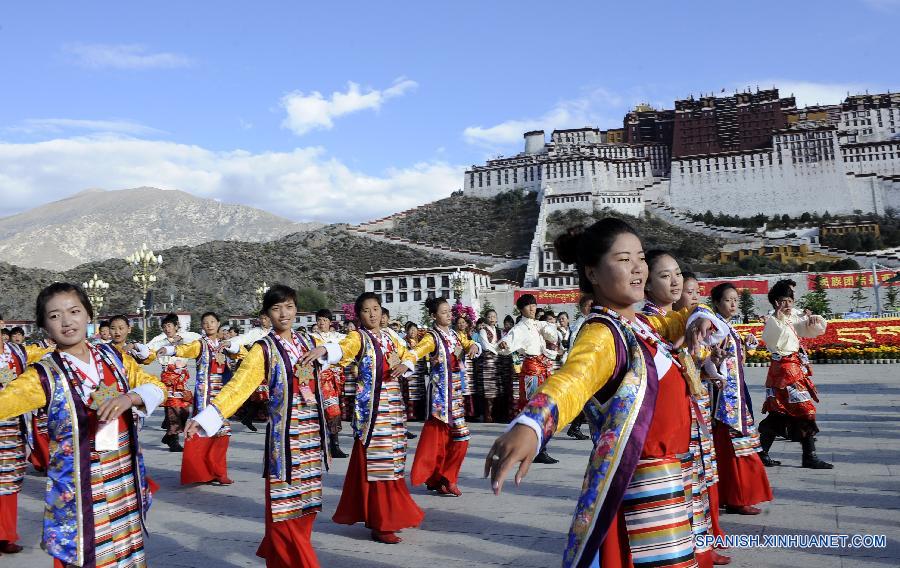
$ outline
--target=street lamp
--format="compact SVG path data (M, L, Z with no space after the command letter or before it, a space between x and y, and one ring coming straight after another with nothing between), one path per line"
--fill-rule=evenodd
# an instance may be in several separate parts
M464 289L464 282L463 277L461 271L457 268L451 280L452 282L452 287L454 294L454 299L461 300Z
M268 284L264 281L261 286L257 287L255 291L256 303L256 309L258 313L261 309L263 304L263 298L266 293L269 289Z
M153 251L147 248L146 243L143 243L141 249L133 253L125 259L130 265L133 275L133 281L140 287L142 294L142 299L140 305L141 314L143 326L143 342L147 343L147 323L149 292L155 285L157 281L156 275L159 271L163 261L161 255L155 255Z
M104 305L105 296L109 288L109 284L98 277L96 272L89 281L82 283L84 288L92 305L94 314L93 323L97 322L98 316Z

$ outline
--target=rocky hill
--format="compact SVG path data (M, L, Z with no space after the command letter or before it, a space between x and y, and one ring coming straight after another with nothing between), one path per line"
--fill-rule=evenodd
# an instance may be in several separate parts
M428 243L445 245L482 252L518 256L527 256L539 213L539 205L534 193L506 192L489 199L456 195L419 207L396 220L393 228L386 230L388 234Z
M316 228L322 224L300 224L255 208L196 197L182 191L142 187L115 191L89 190L0 220L0 260L20 266L42 268L59 271L66 270L87 262L128 256L142 241L155 250L178 246L190 246L217 240L236 240L254 242L269 241L289 234Z
M404 246L376 242L349 234L342 226L331 225L318 230L291 234L274 241L261 243L214 241L191 247L181 246L160 251L164 258L154 302L174 303L175 307L196 312L211 309L230 314L248 313L254 309L256 288L264 281L270 284L280 282L299 288L311 288L323 291L332 303L351 302L363 289L364 272L376 269L459 264L455 260L421 252ZM0 314L9 319L33 319L35 297L42 286L56 280L83 282L96 273L110 284L106 313L134 312L140 296L125 260L111 259L81 265L66 272L24 268L0 262Z

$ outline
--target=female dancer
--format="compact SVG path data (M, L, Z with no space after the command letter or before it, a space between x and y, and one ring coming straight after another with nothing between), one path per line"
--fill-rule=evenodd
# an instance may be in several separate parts
M485 321L479 332L479 342L483 352L478 360L478 371L479 390L483 397L482 401L483 407L483 421L487 423L494 422L497 417L494 411L496 401L501 391L498 369L498 356L497 347L500 340L499 331L497 327L497 315L495 310L488 310L485 314Z
M457 484L459 471L467 451L470 434L466 421L463 391L464 370L463 357L475 358L481 354L481 347L467 337L463 331L450 329L452 314L450 305L445 298L428 299L425 304L434 321L434 326L422 338L411 353L418 360L428 356L430 363L430 379L427 384L427 394L429 414L422 431L410 477L413 486L425 483L428 489L442 494L462 496Z
M93 316L92 307L86 293L77 285L56 282L39 292L36 304L36 321L56 343L55 351L32 365L0 391L0 418L7 419L38 408L46 408L49 419L50 454L42 546L54 559L55 567L146 567L142 529L145 515L151 503L134 414L146 418L165 398L165 389L158 379L145 373L132 357L104 344L93 346L86 341L86 329Z
M22 547L18 545L17 520L18 492L20 492L25 473L26 461L26 416L23 415L0 421L0 553L12 554L21 552ZM0 340L0 392L31 364L41 359L50 349L32 345L21 345L10 341ZM0 315L0 328L4 327L3 315Z
M595 307L574 344L565 365L538 390L508 432L495 441L486 459L485 475L491 475L493 490L499 494L508 471L518 464L517 483L521 481L541 446L584 407L596 430L595 445L571 529L563 563L564 567L613 566L688 566L711 565L711 552L696 552L693 535L690 478L683 477L682 462L689 454L692 420L690 390L680 361L668 350L668 342L635 314L634 305L642 299L648 271L641 242L634 230L624 221L607 217L581 232L573 230L556 239L557 256L566 264L577 264L581 289L592 295ZM684 333L686 311L646 317L672 341ZM711 322L701 319L693 323L686 338L693 347L711 329Z
M196 359L196 382L193 400L193 415L197 415L205 409L221 390L223 385L223 375L228 374L227 358L238 359L246 352L237 342L225 343L218 339L220 323L219 317L213 312L205 312L201 318L201 324L204 334L201 338L188 344L170 345L160 348L157 355ZM219 485L229 485L234 482L227 476L227 453L231 431L230 422L224 421L215 436L203 438L195 437L185 440L181 472L181 485L196 483L211 483Z
M518 352L524 356L520 371L512 387L513 404L516 412L523 410L528 401L550 375L553 363L545 354L547 342L557 342L559 337L556 325L536 319L537 301L532 294L522 294L515 303L523 317L501 341L498 347L499 353L510 354ZM533 461L544 464L554 464L559 462L547 453L546 446L542 446L539 454Z
M324 397L319 372L310 365L299 365L300 359L313 348L313 342L309 337L292 330L297 311L296 290L276 283L263 296L263 311L272 321L272 330L253 345L230 381L210 402L208 406L188 423L186 435L214 436L220 429L225 419L237 411L262 383L268 387L267 411L269 415L264 472L266 483L266 504L265 535L257 551L258 556L265 559L267 568L317 568L319 564L310 539L314 521L322 506L322 474L327 465L327 422L324 412Z
M766 379L766 399L761 412L770 414L759 424L762 451L767 455L776 436L780 436L792 441L800 441L802 449L802 467L814 469L832 469L834 465L817 458L814 437L819 431L816 421L816 408L813 401L818 402L817 392L812 379L812 370L807 356L800 344L799 337L816 337L825 333L827 323L821 315L797 315L793 313L794 299L792 281L783 280L776 283L769 291L768 298L775 311L775 315L767 317L762 338L771 354L772 359ZM781 465L778 461L770 460L770 465Z
M301 366L327 356L325 362L346 367L354 360L359 368L352 425L355 439L339 505L332 519L337 523L351 525L361 521L371 530L373 541L389 544L399 543L402 539L395 533L405 528L418 526L425 515L412 499L404 478L407 445L404 410L399 381L400 377L414 367L415 360L400 343L395 342L381 327L381 301L376 294L367 291L356 299L355 310L362 327L350 333L338 343L329 343L315 348L301 358Z
M647 251L646 258L648 269L648 279L645 291L645 302L642 310L644 314L663 315L672 309L675 302L681 299L683 288L683 278L681 269L676 259L666 251L658 249Z

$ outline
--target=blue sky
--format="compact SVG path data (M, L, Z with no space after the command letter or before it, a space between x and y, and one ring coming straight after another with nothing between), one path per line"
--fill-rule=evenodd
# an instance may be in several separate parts
M5 3L0 10L0 70L3 92L0 113L0 215L11 214L94 186L110 190L148 184L256 206L299 220L361 221L443 197L461 185L462 169L489 156L519 152L523 129L621 125L622 114L639 101L670 107L674 99L698 93L775 84L807 104L837 102L849 91L899 89L892 38L900 22L900 0L858 0L843 2L464 2L156 2L152 3L84 2L37 6L36 2Z

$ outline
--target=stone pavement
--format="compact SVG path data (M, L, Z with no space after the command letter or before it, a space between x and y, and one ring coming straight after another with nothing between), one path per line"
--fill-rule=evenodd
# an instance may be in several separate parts
M756 518L722 514L723 529L732 534L886 534L888 548L864 550L730 550L735 567L773 566L848 567L900 567L900 365L818 365L815 370L821 397L819 455L837 466L828 472L800 469L800 445L777 441L771 454L785 465L768 470L775 497ZM590 444L561 437L551 442L550 453L561 460L554 466L534 465L520 489L509 483L500 497L494 497L481 473L484 456L503 426L475 424L468 458L464 464L460 482L462 498L436 496L416 487L412 495L427 514L421 528L404 531L402 545L383 545L369 541L369 531L359 525L351 527L335 524L330 520L338 501L348 460L336 460L326 479L324 510L316 522L313 540L323 568L456 567L503 566L543 568L559 566L566 533L587 460ZM141 436L149 472L162 487L150 514L147 547L150 566L195 567L262 566L255 552L263 532L263 483L260 477L264 434L248 432L237 424L229 453L229 471L236 484L230 487L178 487L180 457L158 444L160 415L150 419ZM20 500L20 542L27 550L16 556L0 556L0 566L49 566L51 560L39 547L44 479L28 473ZM747 369L756 412L762 406L765 369ZM343 435L343 448L350 449L349 436ZM411 430L418 432L422 424L414 423Z

